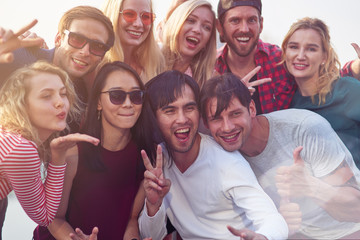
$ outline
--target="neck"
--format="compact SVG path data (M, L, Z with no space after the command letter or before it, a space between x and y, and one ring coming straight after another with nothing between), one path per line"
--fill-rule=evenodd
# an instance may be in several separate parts
M233 51L232 51L230 47L228 45L228 54L226 60L227 63L232 73L233 73L241 78L245 77L248 73L256 67L255 60L255 54L256 48L247 56L240 56Z
M252 157L256 156L263 152L267 144L269 136L269 123L265 116L257 116L252 120L252 124L251 131L246 141L240 149L240 152L247 156Z
M302 96L313 96L317 94L318 93L317 86L317 81L318 77L316 76L315 76L311 78L295 78L295 80L299 88L299 90Z
M176 70L177 70L183 73L189 68L191 61L191 59L189 58L182 58L178 60L174 63L173 69Z
M103 128L102 131L102 147L103 147L108 150L113 151L118 151L124 149L130 141L132 136L131 135L130 129L123 129L116 131L112 130L108 131Z
M185 152L172 152L174 162L179 170L183 173L193 164L198 156L200 148L201 138L202 137L198 134L197 134L194 141L193 145L189 151Z

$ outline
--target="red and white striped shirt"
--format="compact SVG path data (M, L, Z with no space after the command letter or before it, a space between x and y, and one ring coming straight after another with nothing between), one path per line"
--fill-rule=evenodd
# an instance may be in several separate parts
M49 164L47 171L47 175L44 185L42 181L40 168L41 164L37 148L35 143L24 138L21 135L8 132L0 127L0 199L5 198L13 189L21 205L29 217L38 224L44 226L49 225L54 218L60 203L62 192L66 165L57 166Z

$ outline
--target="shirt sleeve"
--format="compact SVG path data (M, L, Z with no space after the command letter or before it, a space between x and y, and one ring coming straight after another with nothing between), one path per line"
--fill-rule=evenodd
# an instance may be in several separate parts
M140 234L142 238L147 238L151 237L153 239L162 239L166 236L167 232L166 225L166 212L165 207L163 202L158 212L152 217L148 216L147 211L146 200L145 202L143 211L141 214L138 221L139 223Z
M340 71L340 75L343 77L348 76L353 77L353 74L351 69L351 65L353 61L350 61L346 63Z
M7 155L2 164L3 170L15 193L21 205L28 216L39 225L46 226L50 224L54 218L61 200L66 165L54 166L56 165L49 164L47 171L47 175L44 185L42 181L40 169L41 162L36 147L30 142L23 142L16 145Z
M228 185L228 193L238 207L244 209L247 218L252 221L256 233L264 235L269 240L274 239L272 240L286 239L288 235L288 229L287 224L284 219L278 211L275 205L271 199L263 190L259 184L251 168L247 163L245 159L242 159L233 165L231 169L226 173L229 180L225 183L225 189Z

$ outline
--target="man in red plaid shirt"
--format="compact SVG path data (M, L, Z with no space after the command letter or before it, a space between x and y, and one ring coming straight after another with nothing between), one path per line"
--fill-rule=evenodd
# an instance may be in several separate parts
M255 91L252 97L256 104L257 108L257 114L268 113L277 110L288 108L296 89L296 84L292 76L286 70L283 64L280 64L282 51L278 46L261 41L259 37L263 27L263 17L261 16L262 6L261 0L219 0L217 12L218 12L217 29L220 35L220 40L227 43L220 50L215 66L216 74L222 74L230 71L247 82L247 86L254 87ZM359 77L355 73L351 73L355 64L347 63L341 74ZM250 79L247 78L253 74L255 75ZM248 75L253 69L254 71ZM360 60L355 61L360 62Z

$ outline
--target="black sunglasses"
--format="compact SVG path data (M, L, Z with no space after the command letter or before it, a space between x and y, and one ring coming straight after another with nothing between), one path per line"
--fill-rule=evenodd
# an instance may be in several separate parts
M88 42L89 44L89 49L90 53L96 56L104 57L105 53L111 48L109 46L101 42L94 40L92 40L80 34L73 32L68 31L70 30L66 30L65 29L64 34L68 36L68 44L72 47L76 48L77 49L82 49Z
M127 96L128 95L129 95L130 101L134 104L139 105L143 103L143 98L144 92L140 90L130 91L132 92L126 92L122 90L108 90L110 91L105 91L100 93L109 93L109 97L112 104L116 105L120 105L123 104Z

